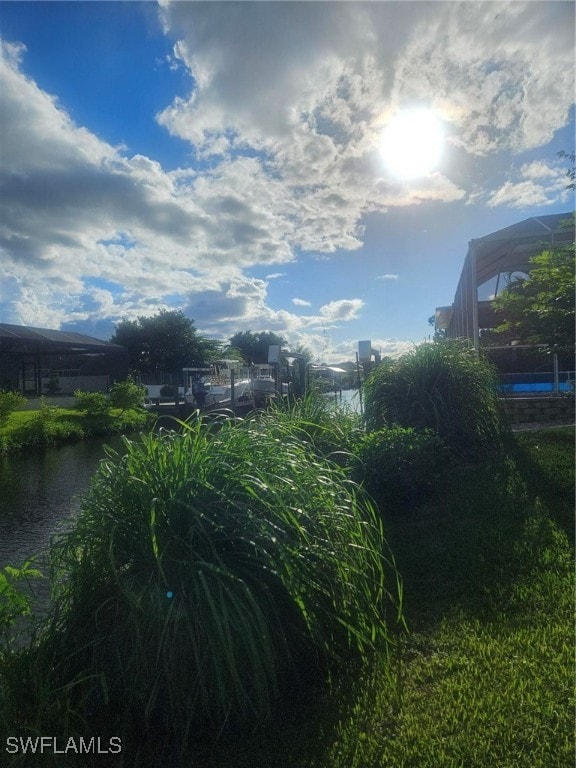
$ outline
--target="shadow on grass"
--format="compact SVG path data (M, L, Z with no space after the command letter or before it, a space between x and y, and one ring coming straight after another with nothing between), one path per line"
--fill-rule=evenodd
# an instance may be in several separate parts
M525 481L530 498L539 497L554 520L567 535L572 544L574 544L574 502L575 492L574 429L569 427L519 433L514 436L509 451L515 462L521 475Z
M362 689L362 671L357 660L350 663L343 666L340 676L331 687L311 668L307 679L285 684L282 694L268 718L254 721L244 720L228 724L217 737L214 731L198 729L184 745L161 728L139 729L130 732L124 729L121 735L121 754L74 754L74 749L66 753L65 765L69 768L159 768L270 768L275 765L284 768L322 768L342 722L352 718L358 701L365 701L372 694ZM93 735L93 723L81 722L65 697L53 697L54 680L46 671L45 652L50 656L51 650L41 644L36 654L24 649L16 663L9 666L8 673L19 676L22 689L22 702L12 700L7 704L0 698L0 736L4 745L9 735L36 740L35 729L17 728L6 719L7 714L40 705L47 713L46 733L68 734L58 737L60 749L67 743L71 733L77 745L80 732L88 741ZM10 768L61 768L65 764L62 757L48 749L35 764L29 754L7 755L5 765ZM99 727L95 737L106 748L112 736L119 736L118 730ZM351 768L348 762L341 762L338 767Z
M573 446L567 451L566 436L549 437L541 432L543 438L531 446L522 440L514 443L509 458L498 463L475 466L455 465L445 479L441 500L400 515L388 514L385 519L385 531L404 582L404 607L410 629L416 632L433 627L454 610L463 610L471 618L488 620L500 610L499 599L511 589L525 565L521 544L527 523L539 503L540 514L547 515L572 537L568 518L573 496L569 491L573 478ZM557 450L562 452L563 466L559 466Z

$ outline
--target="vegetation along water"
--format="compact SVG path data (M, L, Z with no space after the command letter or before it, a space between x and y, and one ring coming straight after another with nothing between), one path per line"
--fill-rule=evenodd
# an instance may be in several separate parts
M50 614L20 649L11 641L15 617L24 609L17 572L1 572L0 605L4 633L0 654L0 744L3 750L8 736L119 737L123 749L105 757L111 768L142 766L366 768L392 767L559 768L573 764L573 548L574 441L571 427L511 435L499 415L488 368L465 348L443 345L388 365L366 388L367 427L360 415L316 396L239 421L190 422L177 431L146 434L124 443L123 454L109 451L82 499L74 525L55 542L51 557L54 597ZM41 766L86 766L87 755L42 755ZM3 753L14 766L32 766L29 755Z

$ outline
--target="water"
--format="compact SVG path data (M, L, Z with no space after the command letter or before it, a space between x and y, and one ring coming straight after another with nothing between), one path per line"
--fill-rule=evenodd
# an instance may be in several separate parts
M47 578L33 580L25 590L33 597L33 613L43 614L49 605L50 587L47 577L47 558L50 541L53 535L70 527L80 508L79 495L88 488L92 476L104 455L104 444L118 449L122 446L121 438L115 436L99 440L93 440L0 458L0 569L7 565L18 566L31 557L36 556L35 567L39 568Z
M360 397L357 389L351 389L347 390L343 390L336 393L327 393L325 396L335 403L338 406L348 407L354 412L359 413L361 412L360 403Z

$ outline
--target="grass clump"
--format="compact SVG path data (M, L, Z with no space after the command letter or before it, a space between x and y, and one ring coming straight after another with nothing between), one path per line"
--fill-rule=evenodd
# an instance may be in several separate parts
M257 413L254 417L266 431L272 433L281 440L287 437L305 441L315 453L346 465L357 442L364 430L361 416L348 408L335 406L334 402L313 388L304 398L287 401L274 401L266 411Z
M338 466L315 455L304 442L286 435L282 441L255 420L236 425L224 420L215 430L199 422L185 425L182 434L164 432L127 443L124 457L111 452L94 478L75 526L55 547L53 563L57 587L53 617L43 640L60 660L53 685L63 691L78 728L83 721L104 732L156 729L181 744L200 728L217 731L229 721L269 713L287 681L307 677L311 668L324 675L332 666L350 658L367 657L389 641L384 607L391 592L398 603L397 583L387 584L382 525L367 499Z
M473 349L454 339L438 342L420 344L397 360L384 360L367 378L364 388L366 424L370 431L393 425L413 428L420 431L431 429L439 435L454 455L474 460L479 460L502 452L504 432L496 391L494 369L484 357L477 357Z

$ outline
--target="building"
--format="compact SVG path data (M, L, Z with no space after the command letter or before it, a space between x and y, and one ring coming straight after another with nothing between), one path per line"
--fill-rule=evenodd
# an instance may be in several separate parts
M121 346L78 333L0 323L0 390L9 389L21 392L26 395L36 396L48 394L71 394L78 389L86 391L107 391L114 381L126 379L128 372L127 349Z
M530 269L530 259L545 249L574 242L575 237L574 218L570 212L530 218L475 240L471 240L459 280L453 304L449 306L435 308L435 330L443 330L448 338L466 338L473 342L475 349L479 347L480 330L493 328L501 322L492 308L491 298L478 299L487 286L492 297L502 288L507 276L517 272L528 273Z

